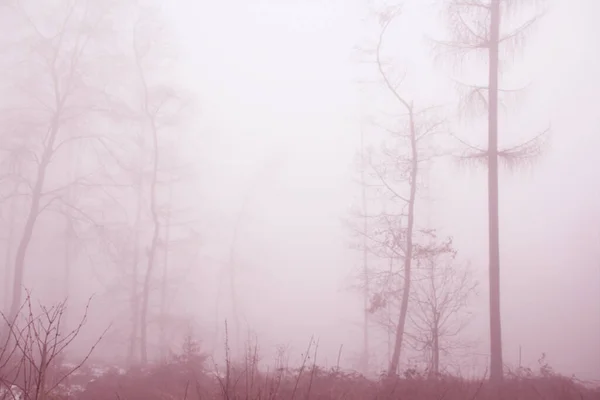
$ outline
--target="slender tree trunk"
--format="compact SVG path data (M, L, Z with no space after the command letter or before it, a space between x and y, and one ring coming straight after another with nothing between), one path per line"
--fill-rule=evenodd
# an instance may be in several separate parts
M154 227L154 232L148 252L148 259L146 273L144 280L142 295L142 300L140 320L140 340L141 362L143 366L148 363L148 343L147 338L148 318L149 308L150 286L152 274L156 263L156 251L159 239L159 233L160 229L156 221Z
M146 364L148 361L148 351L147 334L148 322L149 304L151 277L156 263L156 256L160 232L160 227L155 203L156 177L156 167L152 184L151 185L151 206L153 217L154 228L150 246L147 250L147 257L148 257L146 273L144 279L140 320L140 340L141 360L142 364Z
M143 200L142 192L143 188L143 173L140 169L137 182L137 204L136 215L134 224L133 247L132 272L130 286L131 284L131 317L132 323L129 341L128 352L127 358L129 366L134 365L137 361L136 349L138 341L140 313L138 286L138 270L140 246L140 236L142 212Z
M159 145L157 121L157 111L152 110L150 104L150 93L147 80L141 62L141 57L137 49L134 44L135 61L142 90L142 110L147 122L152 141L152 166L149 192L150 210L153 226L151 242L149 248L146 248L147 264L142 291L142 298L140 318L140 342L141 362L143 365L148 363L148 348L147 337L150 289L151 278L156 262L156 255L159 244L160 234L160 224L158 212L157 197L159 157ZM141 149L143 153L146 149L142 146Z
M70 219L68 215L65 215L65 236L64 259L63 296L65 303L65 308L63 312L62 322L60 327L63 333L65 332L69 332L68 319L68 315L69 308L67 303L70 292L72 265L72 247L75 237L75 233Z
M396 330L394 324L388 323L386 332L387 334L387 360L388 364L391 363L393 351L393 344ZM387 320L391 322L393 317L392 313L392 309L391 304L388 304L386 308L387 314Z
M369 306L370 284L368 265L368 251L367 246L368 240L366 235L368 227L367 208L366 181L365 175L364 136L363 130L361 128L361 155L362 163L361 174L362 208L364 216L363 217L363 232L366 232L363 236L363 277L364 281L363 296L363 353L362 366L363 374L367 375L369 371L369 318Z
M419 163L416 130L412 106L408 107L410 128L411 161L410 182L410 193L408 201L408 210L406 234L406 247L404 257L404 282L400 310L396 332L394 350L388 371L388 376L393 376L397 374L403 341L410 293L413 251L413 242L414 218L417 187L417 180Z
M433 376L437 378L439 375L440 354L439 339L439 313L436 312L434 319L433 335L432 340L433 338L432 349L432 366L431 370L433 374Z
M489 221L489 281L490 331L490 380L497 382L501 381L503 377L502 344L501 333L500 300L500 269L499 234L499 219L498 166L498 91L499 57L500 13L500 0L492 0L491 7L489 53L489 99L488 122L488 195Z
M49 351L48 346L45 342L40 349L41 355L39 364L39 368L36 372L36 376L37 380L35 390L35 400L46 400L47 396L46 391L46 384L48 368L49 364L48 359L48 353Z
M169 255L170 232L171 214L171 210L169 210L166 217L165 226L165 235L163 267L161 284L160 323L159 341L160 343L160 358L162 362L165 362L167 357L167 350L166 329L167 325L166 321L168 309L167 295L168 293L167 287L168 277ZM169 188L169 205L172 206L173 198L173 185L171 184Z
M159 155L158 133L154 122L154 118L148 114L151 123L153 154L152 172L150 186L150 208L153 224L153 232L150 246L147 250L147 267L143 286L141 312L140 337L141 362L145 365L148 361L148 348L147 338L149 298L150 286L152 274L156 263L156 256L160 235L160 223L158 213L157 198L156 200L157 192ZM148 108L146 103L146 112L148 113Z
M74 225L69 213L70 210L65 206L63 211L65 216L64 239L65 240L64 255L63 297L65 304L62 319L61 327L62 332L69 332L69 320L68 315L70 308L68 304L72 277L72 265L75 247L76 233ZM74 152L71 147L67 147L66 152L66 157L68 164L67 179L69 182L75 180L75 171L79 171L79 160L75 155L82 150L78 149ZM68 187L66 195L66 201L71 205L74 197L74 187Z

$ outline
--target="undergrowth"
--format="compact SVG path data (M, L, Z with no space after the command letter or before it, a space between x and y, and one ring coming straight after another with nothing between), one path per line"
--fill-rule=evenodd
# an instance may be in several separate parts
M412 369L398 377L389 378L384 375L379 379L369 379L357 373L344 371L337 367L326 369L319 366L307 355L300 366L293 368L283 364L281 358L277 359L272 368L259 368L257 345L247 351L243 360L236 362L230 359L228 354L224 366L219 366L206 355L198 352L196 347L193 353L174 355L169 361L142 368L133 368L127 371L109 371L87 384L84 390L70 398L85 400L102 400L110 398L128 400L151 400L174 399L196 400L205 399L250 400L308 399L321 400L339 399L356 400L370 399L435 400L475 400L479 399L526 400L600 400L600 388L592 388L574 379L557 374L545 363L536 371L524 368L508 372L504 382L500 385L493 385L484 379L473 380L447 375L432 376Z

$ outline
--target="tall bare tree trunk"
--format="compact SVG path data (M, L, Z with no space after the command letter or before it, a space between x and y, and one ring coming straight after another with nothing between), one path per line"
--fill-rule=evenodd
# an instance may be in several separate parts
M167 357L167 345L166 334L168 306L167 301L168 289L167 291L169 259L169 248L170 238L171 210L169 210L166 215L165 228L165 235L163 267L161 283L160 322L159 342L160 344L160 358L162 362L165 362ZM172 206L173 198L173 186L171 182L169 189L169 205Z
M160 232L160 226L156 197L158 178L158 169L159 157L158 140L156 128L152 122L153 150L153 165L150 186L150 208L153 224L153 232L150 246L147 250L147 267L144 279L142 298L140 321L140 339L141 361L145 365L148 361L148 350L147 335L149 306L150 286L152 274L156 263L156 255L159 242Z
M70 309L69 304L69 300L72 276L72 265L75 247L74 243L77 238L75 228L70 214L70 210L65 204L64 211L65 222L64 233L65 246L64 249L64 255L63 298L65 302L65 306L61 326L62 333L69 333L69 321L68 314ZM66 153L65 157L67 162L68 168L66 172L68 182L73 181L76 177L76 171L79 171L79 158L75 155L80 153L83 149L77 148L74 149L69 146L64 150ZM66 190L66 197L68 204L73 204L75 195L74 192L75 188L69 186Z
M142 192L143 188L143 171L140 170L137 179L137 205L133 236L133 249L131 285L131 315L132 323L129 341L127 361L130 366L134 365L137 361L136 349L138 340L140 315L139 308L138 277L139 275L138 270L140 246L140 236L142 212L143 200Z
M72 267L72 255L73 242L75 239L75 234L71 219L70 219L67 213L65 216L65 238L64 255L63 297L66 305L63 315L63 322L60 327L63 332L69 332L68 317L68 298L70 294L70 290Z
M150 287L152 275L156 262L156 256L160 239L160 224L158 212L157 197L159 158L160 153L159 146L157 119L159 109L153 110L150 104L151 98L148 84L142 64L142 60L143 56L139 53L139 50L134 43L135 61L142 91L142 111L147 123L148 132L151 136L152 166L150 178L149 199L151 216L153 227L150 245L146 250L147 260L147 266L144 279L142 291L142 298L140 318L140 340L141 362L143 365L148 363L148 349L147 336L149 305ZM141 151L145 151L144 146ZM147 133L145 129L143 133Z
M419 163L416 130L412 106L408 105L409 120L410 128L411 161L410 179L409 183L410 189L410 193L408 201L408 211L406 233L406 248L404 254L404 279L403 290L400 309L396 331L396 336L394 350L388 371L388 376L393 376L397 374L403 341L410 294L413 251L413 237L415 213L415 207L417 187L417 179Z
M391 363L394 346L393 346L396 330L393 324L389 323L386 330L387 338L387 360L388 364ZM387 321L392 321L393 316L391 304L388 304L386 308L386 313Z
M489 292L490 322L490 380L498 382L503 379L502 344L501 333L500 300L500 263L499 240L499 216L498 161L498 86L499 64L500 16L500 0L492 0L490 13L489 68L489 99L488 122L488 202L489 224Z
M438 312L434 317L434 326L432 331L433 335L432 339L432 365L431 371L434 377L438 377L439 375L440 354L439 337L440 336L439 329L439 322L440 316Z
M370 284L368 265L368 250L367 246L368 242L367 236L363 234L363 277L364 281L363 294L363 345L362 368L363 374L367 375L369 371L369 361L370 356L369 351L369 306ZM365 169L366 169L364 141L364 131L361 129L360 143L362 168L361 169L362 208L363 212L363 232L367 232L368 226L366 184Z

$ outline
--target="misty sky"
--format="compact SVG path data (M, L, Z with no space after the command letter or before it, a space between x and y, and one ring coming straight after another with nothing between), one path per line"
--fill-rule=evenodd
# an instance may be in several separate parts
M342 343L350 358L359 353L361 306L359 295L348 290L351 275L359 265L359 255L348 248L348 234L342 223L359 190L353 182L353 160L364 118L384 100L371 98L358 82L366 76L375 77L375 67L360 64L354 46L372 43L379 28L368 17L367 0L255 0L203 1L181 0L165 3L176 28L184 81L197 98L198 113L194 117L197 140L201 178L196 189L203 193L211 234L205 240L203 264L214 266L226 259L235 220L246 196L249 203L241 224L236 258L244 318L266 347L288 342L299 353L312 334L321 339L321 358L333 364ZM554 0L506 80L515 87L531 82L525 95L511 109L511 118L503 127L507 146L551 126L551 140L536 164L501 173L501 228L502 304L505 362L515 366L521 344L524 364L533 366L544 351L556 370L586 378L600 379L600 174L595 150L600 147L600 82L595 73L600 70L600 31L592 17L600 14L600 3L594 0ZM485 169L460 166L448 159L431 171L432 221L444 234L452 235L461 259L469 261L482 283L476 307L478 316L468 331L482 343L472 353L487 353L487 226ZM404 12L386 38L387 47L407 73L407 91L419 106L440 105L453 108L456 98L447 66L433 64L424 36L441 37L444 29L429 1L406 1ZM188 299L188 311L200 313L208 329L214 329L214 302L218 289L218 267L198 271L196 278L206 288ZM485 143L484 132L474 125L463 130L474 143Z

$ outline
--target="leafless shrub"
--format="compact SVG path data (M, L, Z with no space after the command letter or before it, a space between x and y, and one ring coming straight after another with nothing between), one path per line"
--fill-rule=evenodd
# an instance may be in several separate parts
M82 318L75 328L68 331L64 330L64 316L67 308L65 300L51 306L45 306L41 304L37 307L33 306L30 293L28 291L26 298L19 310L17 318L10 318L1 313L4 325L2 347L0 347L0 388L9 388L0 398L15 398L17 392L20 400L46 400L66 390L65 383L69 377L83 366L104 336L103 332L78 363L65 366L64 359L68 349L79 335L87 320L88 311L91 297L87 304Z

